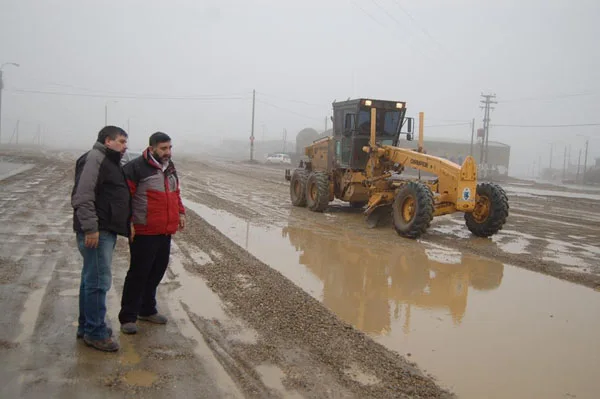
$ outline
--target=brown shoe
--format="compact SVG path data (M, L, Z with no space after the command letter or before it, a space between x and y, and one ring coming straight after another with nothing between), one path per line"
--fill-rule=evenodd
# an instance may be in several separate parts
M110 352L114 352L119 350L119 345L110 337L105 339L97 340L93 340L85 336L84 335L84 340L85 344L94 348L101 351Z

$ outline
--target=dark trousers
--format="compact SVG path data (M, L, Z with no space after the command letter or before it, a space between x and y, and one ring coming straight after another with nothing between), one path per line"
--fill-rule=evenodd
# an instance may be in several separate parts
M134 239L130 246L130 266L125 279L121 303L121 310L119 314L119 320L121 324L137 321L137 316L149 316L157 313L156 304L156 290L165 273L169 261L171 242L171 235L135 235Z

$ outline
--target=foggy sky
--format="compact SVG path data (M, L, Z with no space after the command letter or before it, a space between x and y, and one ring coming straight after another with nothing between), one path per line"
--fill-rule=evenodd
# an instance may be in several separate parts
M409 115L425 112L426 126L462 123L476 118L476 127L482 126L481 93L496 93L498 103L491 116L493 124L537 125L599 123L600 90L599 1L590 0L514 0L492 1L458 0L330 0L294 2L285 0L153 1L0 0L0 63L18 62L21 68L4 67L2 143L6 142L19 119L22 141L30 140L40 123L46 145L90 147L104 121L104 109L108 103L108 123L130 128L130 148L142 148L153 131L162 130L173 136L175 147L217 143L224 138L248 139L250 133L252 89L257 91L255 134L257 138L278 139L285 127L291 140L304 126L323 130L332 102L350 97L368 97L406 101ZM542 166L548 166L551 142L554 146L554 166L562 165L564 146L570 144L572 162L586 139L576 134L590 137L590 164L600 153L600 126L559 128L526 128L492 127L490 139L511 145L511 173L529 169L542 156ZM425 137L448 137L470 140L469 125L425 128ZM48 95L30 91L59 92L86 96ZM150 96L181 98L156 100Z

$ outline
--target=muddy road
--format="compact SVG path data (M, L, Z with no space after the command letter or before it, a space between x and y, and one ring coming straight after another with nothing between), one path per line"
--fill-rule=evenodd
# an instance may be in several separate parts
M449 397L474 398L593 398L600 389L596 373L600 355L597 339L600 328L600 261L600 199L583 194L539 192L522 186L507 186L512 211L505 229L492 239L473 238L457 215L435 219L428 235L417 241L399 238L390 226L368 230L359 211L336 202L322 215L289 206L289 189L281 168L214 160L200 162L188 159L178 161L189 228L175 237L169 270L159 289L159 307L171 320L166 326L142 324L136 337L118 333L119 300L128 260L127 240L120 238L113 266L113 288L109 291L108 314L122 348L116 355L96 352L75 339L80 261L71 229L70 195L74 154L30 154L10 155L0 153L0 281L1 310L0 349L2 360L2 397L132 397L158 397L425 398Z
M0 310L3 315L0 330L2 397L119 398L123 397L298 398L440 398L453 396L406 358L377 342L345 321L276 270L266 265L190 210L188 218L190 228L175 239L169 269L159 289L159 307L170 319L166 327L140 322L140 332L133 337L119 333L117 317L121 291L128 264L127 239L119 239L113 263L113 284L108 296L108 319L122 348L116 353L102 353L87 347L75 337L78 306L78 291L81 263L71 228L70 192L73 178L73 154L0 154L4 169L0 181Z
M412 361L435 377L439 384L465 398L541 397L546 398L595 397L600 385L594 377L600 354L596 339L600 326L597 316L600 312L600 261L600 197L586 192L543 191L516 185L507 185L512 213L503 231L491 239L472 238L459 215L436 218L428 234L418 241L402 239L388 226L368 230L360 212L335 202L324 214L318 214L289 206L289 187L280 168L223 161L181 162L186 205L241 247L292 281L344 320L386 347Z

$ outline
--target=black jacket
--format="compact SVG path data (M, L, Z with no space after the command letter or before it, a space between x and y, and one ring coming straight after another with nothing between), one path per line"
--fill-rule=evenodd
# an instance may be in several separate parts
M129 224L131 216L131 199L128 186L120 164L121 154L108 148L100 143L96 142L91 150L80 157L76 163L75 180L71 200L74 211L73 216L73 227L76 232L91 233L101 230L113 232L127 237L130 231Z

